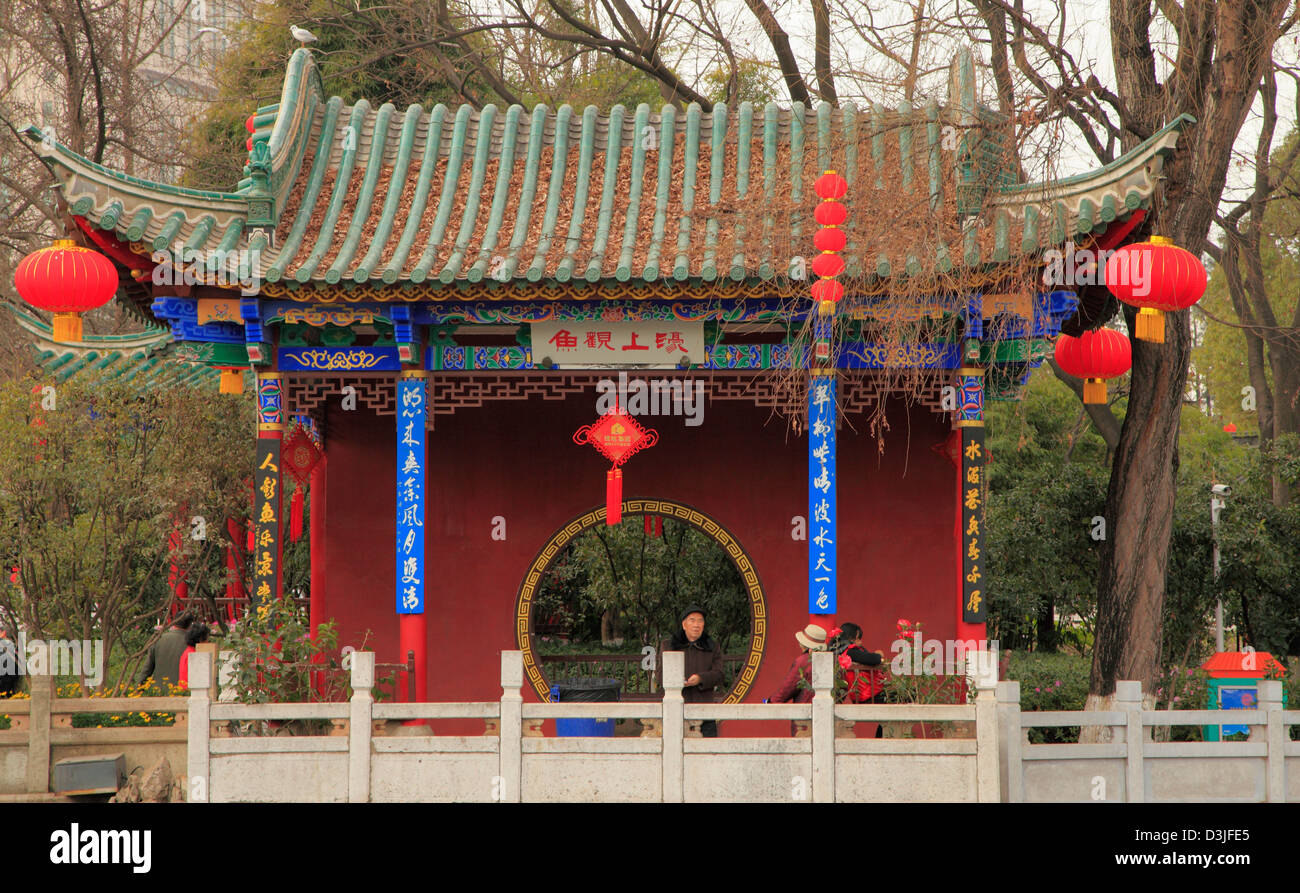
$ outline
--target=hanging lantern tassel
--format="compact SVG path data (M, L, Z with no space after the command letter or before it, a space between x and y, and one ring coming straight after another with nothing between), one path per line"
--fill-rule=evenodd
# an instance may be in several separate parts
M1107 389L1106 380L1101 378L1089 378L1085 380L1083 387L1083 402L1086 404L1107 404Z
M1159 310L1147 307L1141 307L1138 312L1136 318L1136 337L1140 340L1156 343L1164 343L1164 313Z
M295 488L291 501L290 516L290 541L296 543L301 539L303 532L304 501L303 486L299 483Z
M612 526L621 524L622 485L623 481L621 469L616 467L607 472L606 506L607 510L607 525Z
M219 394L239 394L243 393L244 383L243 370L235 367L218 367L220 371Z
M52 339L59 343L81 342L83 335L83 326L80 314L72 312L60 312L54 314L52 325Z

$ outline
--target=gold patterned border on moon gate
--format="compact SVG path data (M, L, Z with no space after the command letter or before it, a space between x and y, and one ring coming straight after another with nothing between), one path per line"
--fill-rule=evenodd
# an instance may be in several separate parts
M752 685L762 660L765 645L767 615L764 593L753 563L732 535L713 519L692 507L671 501L652 499L629 499L622 502L623 514L656 514L681 521L702 532L723 548L741 575L748 596L751 619L751 635L749 648L743 668L722 703L739 703ZM606 521L606 508L602 506L582 514L565 524L541 549L526 573L518 595L515 618L517 646L523 655L525 673L542 701L550 701L550 690L533 647L532 624L532 603L543 576L555 559L577 535Z

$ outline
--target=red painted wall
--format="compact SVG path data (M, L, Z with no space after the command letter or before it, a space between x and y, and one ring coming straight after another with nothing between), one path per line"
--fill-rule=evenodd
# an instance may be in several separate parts
M429 441L427 525L429 700L496 700L500 695L498 652L515 648L513 613L524 573L542 546L565 522L603 503L606 463L592 448L573 445L572 432L597 417L595 393L558 401L499 402L438 417ZM839 432L839 619L861 624L869 647L888 651L897 617L924 621L928 637L950 638L956 629L955 473L949 461L930 449L949 434L948 422L922 408L891 404L885 454L880 455L863 416L851 417ZM742 401L709 402L699 427L687 427L682 417L641 417L661 434L658 445L634 457L625 468L624 495L664 498L694 506L726 527L751 557L764 589L770 618L766 651L758 678L745 699L754 703L774 692L799 649L792 635L809 621L806 593L806 543L791 540L791 518L807 513L806 443L766 409ZM340 625L340 643L360 646L366 631L380 662L398 661L398 625L394 605L394 422L361 409L345 412L334 405L327 417L326 605ZM506 518L507 540L492 540L492 517ZM536 698L526 682L525 698Z

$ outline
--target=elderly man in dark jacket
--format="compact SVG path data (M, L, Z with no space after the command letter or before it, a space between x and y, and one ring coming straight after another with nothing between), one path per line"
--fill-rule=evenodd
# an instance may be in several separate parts
M665 651L682 651L684 655L684 674L683 699L685 703L714 703L714 689L723 682L721 646L704 632L705 614L703 607L693 605L684 610L679 618L680 626L665 647ZM717 737L717 720L705 720L701 726L701 734L705 737Z

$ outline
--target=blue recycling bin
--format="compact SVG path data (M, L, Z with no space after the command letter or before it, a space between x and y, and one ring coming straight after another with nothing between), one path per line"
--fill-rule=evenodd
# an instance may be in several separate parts
M567 680L551 685L551 701L563 703L591 703L618 702L620 698L621 682L616 679L583 677ZM557 735L563 737L614 737L615 719L573 718L569 719L561 718L556 720Z

